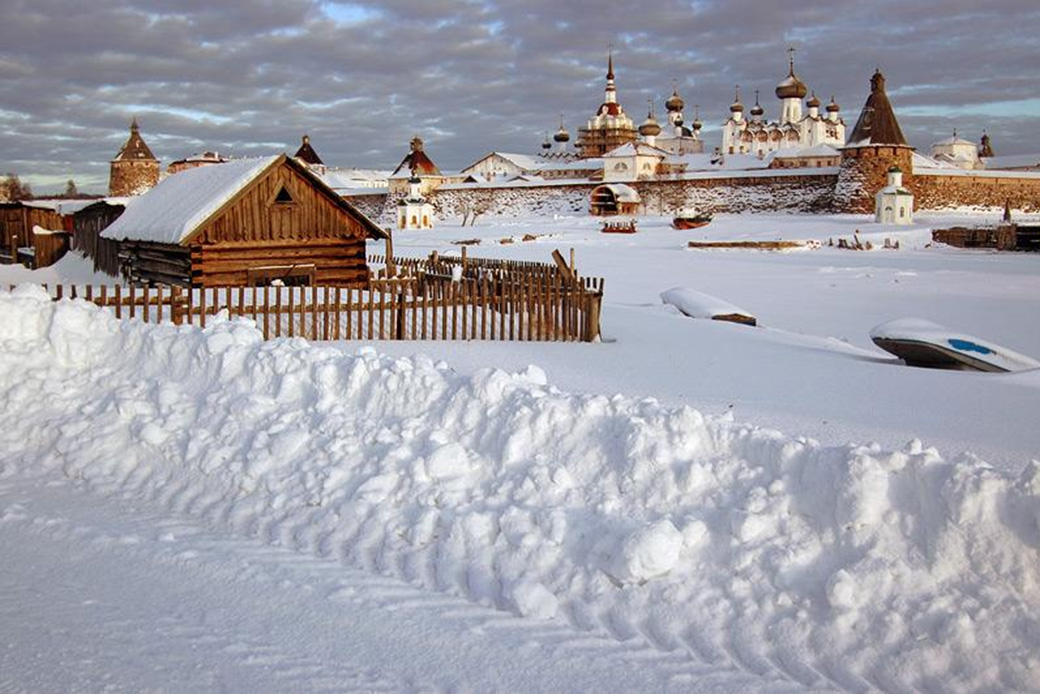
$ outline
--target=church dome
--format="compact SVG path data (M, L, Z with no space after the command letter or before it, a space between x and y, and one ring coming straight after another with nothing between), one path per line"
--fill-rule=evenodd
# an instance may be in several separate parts
M740 101L739 96L739 92L738 90L736 98L734 102L730 107L730 111L735 113L744 111L744 105Z
M777 97L781 99L793 98L802 99L808 94L808 89L804 83L794 74L793 59L790 63L789 75L779 83L775 91Z
M685 104L683 99L678 95L677 90L673 89L673 94L665 103L666 109L670 112L678 112L683 110Z
M810 98L806 103L807 107L812 108L819 108L821 104L820 100L816 96L814 92L813 92Z
M750 110L750 114L753 116L761 116L764 114L764 110L757 101L756 103Z
M661 127L653 116L652 114L648 114L646 121L641 125L638 130L639 134L645 137L655 137L661 133Z
M567 143L570 139L570 135L568 131L561 125L553 137L553 140L558 143Z
M836 103L833 94L831 100L826 108L827 112L836 112L840 111L840 106Z

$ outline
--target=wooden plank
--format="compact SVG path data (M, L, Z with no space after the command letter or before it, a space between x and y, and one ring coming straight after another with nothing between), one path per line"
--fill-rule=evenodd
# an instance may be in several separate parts
M294 314L295 302L295 296L294 287L290 286L288 289L288 335L290 338L295 336ZM280 295L283 288L279 287L277 289Z
M322 338L325 342L330 340L330 287L325 285L323 288L324 293L323 314L323 327Z
M274 293L275 297L274 336L276 338L280 337L282 333L282 287L274 287L275 291Z
M337 286L334 290L334 304L335 308L334 321L334 340L340 340L341 316L341 311L340 307L341 299L341 288Z
M378 338L381 340L385 339L384 329L385 301L385 293L386 285L384 281L377 281L375 284L379 297L378 302L379 318L378 322L379 326Z
M459 283L455 282L451 282L449 286L450 287L451 303L451 340L457 340L458 316L458 295Z

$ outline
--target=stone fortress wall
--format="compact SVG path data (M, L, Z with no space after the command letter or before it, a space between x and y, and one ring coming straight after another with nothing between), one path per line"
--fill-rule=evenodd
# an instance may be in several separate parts
M1005 172L913 172L910 148L873 147L855 157L843 157L842 168L780 173L764 171L758 174L634 182L627 184L636 189L642 200L641 214L671 215L683 208L719 213L762 212L841 213L873 214L875 193L886 184L888 168L897 164L904 172L904 183L915 195L916 211L936 211L961 208L1002 209L1007 201L1015 212L1040 212L1040 174ZM428 195L440 220L461 219L465 216L578 215L588 213L591 194L598 183L505 186L446 186ZM384 226L393 226L398 196L377 194L348 197L361 211Z

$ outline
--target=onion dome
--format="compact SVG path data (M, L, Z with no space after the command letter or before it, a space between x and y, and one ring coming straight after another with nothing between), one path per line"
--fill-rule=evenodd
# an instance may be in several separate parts
M840 107L836 102L834 96L832 95L830 103L826 107L827 112L833 112L835 113L840 111Z
M759 102L759 93L757 89L755 93L756 97L755 105L751 108L750 113L753 116L761 116L764 114L764 110L761 106Z
M793 55L790 60L789 75L779 83L775 91L777 97L781 99L793 98L802 99L807 95L808 89L804 83L795 75L793 67Z
M740 101L739 84L736 88L735 101L730 107L730 111L734 113L744 111L744 106Z
M820 100L816 96L814 91L810 98L806 103L807 107L812 108L819 108L821 104Z
M639 126L638 130L639 134L645 137L657 137L662 131L661 127L654 117L652 110L648 111L647 118L644 123Z
M546 133L544 139L541 145L542 150L547 150L551 149L552 145L549 139L547 132Z
M666 109L670 112L679 112L683 110L685 104L683 100L679 95L673 86L673 94L665 103Z
M554 141L561 144L568 142L570 140L570 136L569 132L565 129L562 114L560 120L560 125L553 137Z
M694 119L691 125L694 132L700 131L703 126L703 124L699 118L699 106L694 106L695 110Z

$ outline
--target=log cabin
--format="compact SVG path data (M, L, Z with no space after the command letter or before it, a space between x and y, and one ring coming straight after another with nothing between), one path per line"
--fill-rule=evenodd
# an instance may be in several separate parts
M245 159L183 171L169 177L134 202L115 222L101 233L101 238L118 242L120 271L130 282L200 287L223 286L262 286L276 281L286 285L331 284L361 286L369 281L365 244L367 239L387 239L389 235L330 188L304 165L284 154L260 159Z

